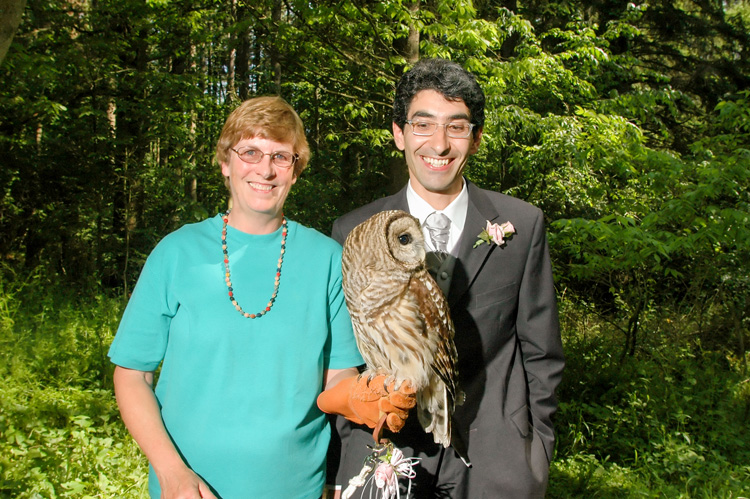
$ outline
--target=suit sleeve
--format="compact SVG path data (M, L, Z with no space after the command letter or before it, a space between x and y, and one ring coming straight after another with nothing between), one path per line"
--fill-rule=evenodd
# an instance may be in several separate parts
M343 246L347 235L343 232L342 225L340 219L335 220L332 228L332 232L331 237Z
M554 436L552 418L557 408L555 390L561 381L564 364L564 356L560 333L553 276L542 214L539 210L535 221L529 250L519 294L519 303L517 321L517 332L520 340L524 365L528 380L530 409L534 427L541 435L549 459L551 459L554 446Z

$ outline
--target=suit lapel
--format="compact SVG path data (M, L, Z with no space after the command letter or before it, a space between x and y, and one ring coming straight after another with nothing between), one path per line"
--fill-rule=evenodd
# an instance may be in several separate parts
M449 298L449 304L454 305L466 292L473 282L491 252L495 249L496 245L483 244L475 248L474 245L480 232L485 229L486 221L494 222L499 216L493 205L475 185L469 182L468 187L469 199L466 222L464 226L463 233L459 241L459 250L457 254L458 261L454 270Z

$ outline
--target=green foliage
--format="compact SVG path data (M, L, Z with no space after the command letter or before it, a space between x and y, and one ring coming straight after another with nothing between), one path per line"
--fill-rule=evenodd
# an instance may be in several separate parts
M585 112L581 114L591 124L576 120L575 139L569 142L569 157L586 159L559 177L560 189L554 199L559 202L568 201L565 211L578 216L574 218L561 217L553 222L550 239L563 284L584 290L601 312L622 320L620 328L626 335L624 351L632 355L637 342L639 316L649 307L672 307L677 310L690 310L695 322L705 321L703 303L710 302L722 307L735 317L735 323L729 327L735 338L723 337L743 351L748 312L747 263L750 254L750 199L747 188L750 183L750 163L746 144L747 99L742 97L720 103L701 141L694 143L692 156L681 156L649 149L633 124ZM613 123L621 123L623 132L632 129L632 133L619 133ZM551 150L560 151L564 147L552 145ZM580 206L578 213L571 209L576 203ZM726 134L730 125L736 133ZM600 195L587 197L593 191Z
M114 399L111 382L112 367L105 356L121 313L122 299L99 297L87 301L60 284L52 282L39 272L28 275L15 275L4 266L0 281L0 419L0 496L21 498L60 497L82 498L143 497L146 490L145 460L123 426Z
M619 341L616 331L595 317L585 308L565 300L562 304L562 323L567 362L565 376L558 394L561 401L556 421L558 452L551 471L549 497L629 497L736 498L750 493L750 435L737 429L746 426L750 417L750 390L740 362L728 354L704 349L692 334L690 322L652 314L645 314L643 328L648 331L647 355L621 362L612 353Z
M36 385L20 384L12 379L2 381L2 415L0 419L2 481L0 485L0 494L7 497L29 498L48 497L90 498L97 497L143 497L146 491L145 462L140 451L124 429L118 417L111 391L73 386L63 390Z

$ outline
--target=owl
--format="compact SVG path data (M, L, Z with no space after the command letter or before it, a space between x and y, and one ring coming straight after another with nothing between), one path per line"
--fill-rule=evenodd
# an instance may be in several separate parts
M342 261L343 287L358 347L367 365L364 375L385 374L395 380L396 388L404 381L410 382L416 391L418 420L425 431L432 434L435 442L447 447L451 444L451 418L456 404L463 403L463 394L457 383L457 354L454 342L454 327L450 317L448 304L441 290L426 269L424 240L419 221L406 212L394 210L378 213L354 228L345 241Z

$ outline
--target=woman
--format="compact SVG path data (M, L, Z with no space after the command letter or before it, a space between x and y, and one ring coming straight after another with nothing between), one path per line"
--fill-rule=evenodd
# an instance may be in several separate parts
M116 366L114 379L117 401L125 424L150 461L149 490L152 498L245 498L256 497L309 498L321 496L330 431L323 413L315 406L322 387L333 387L341 378L352 384L361 359L356 347L341 287L341 247L333 240L284 217L283 206L289 192L309 160L310 153L300 118L286 102L276 96L248 100L230 114L218 140L216 157L231 195L231 210L204 221L187 225L165 237L148 257L108 355ZM161 370L155 390L151 388L159 365Z

